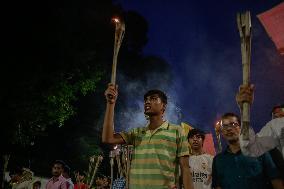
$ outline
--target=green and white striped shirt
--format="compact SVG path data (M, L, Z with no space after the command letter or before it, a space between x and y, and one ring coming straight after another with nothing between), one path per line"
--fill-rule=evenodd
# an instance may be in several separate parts
M128 132L124 132L120 133L120 134L126 143L134 146L134 151L132 155L132 158L130 174L130 189L162 189L172 187L177 184L178 180L179 157L185 156L189 155L188 143L186 135L184 133L183 129L179 126L171 124L167 121L159 127L153 131L149 130L148 125L145 127L132 129L132 130Z

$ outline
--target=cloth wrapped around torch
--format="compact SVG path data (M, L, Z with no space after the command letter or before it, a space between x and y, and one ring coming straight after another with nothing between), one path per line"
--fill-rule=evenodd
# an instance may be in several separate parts
M222 150L221 137L221 121L217 121L214 127L217 140L218 148L217 146L218 149L217 150L219 154Z

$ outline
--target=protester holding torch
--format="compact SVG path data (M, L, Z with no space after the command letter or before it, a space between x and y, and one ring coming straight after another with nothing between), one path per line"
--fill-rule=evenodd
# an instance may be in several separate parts
M178 166L176 165L180 165L183 181L184 189L191 189L193 188L191 175L188 161L189 152L187 139L181 127L173 125L163 119L167 103L167 97L161 90L149 90L144 96L144 112L149 118L149 123L147 126L140 128L136 128L128 132L114 133L114 110L118 94L118 88L113 79L112 80L105 92L106 104L106 111L103 125L102 142L112 144L122 144L133 145L133 151L130 174L129 186L126 187L131 189L160 188L177 188L179 184L177 180ZM111 78L115 78L116 73L114 70ZM114 56L117 56L117 51L114 51Z
M272 120L266 124L258 134L255 134L252 128L250 128L250 115L249 117L250 105L252 104L253 100L254 85L250 84L249 77L250 79L251 43L251 27L250 12L245 12L247 13L237 15L237 19L241 40L242 59L243 71L243 84L240 86L239 91L236 96L236 100L240 108L242 116L242 130L240 136L240 143L242 151L246 155L255 156L259 156L272 149L276 147L282 152L282 156L284 157L284 142L283 138L284 130L284 118L277 118Z

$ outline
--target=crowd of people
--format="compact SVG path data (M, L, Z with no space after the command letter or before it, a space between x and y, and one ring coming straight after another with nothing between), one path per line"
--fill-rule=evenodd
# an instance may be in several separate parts
M10 177L9 186L5 188L18 189L110 189L110 178L105 176L101 177L97 177L95 183L90 187L86 182L86 177L85 173L77 171L72 174L70 168L64 161L60 160L55 160L52 165L51 171L52 177L48 179L46 183L39 178L34 177L33 172L26 168L18 168L13 172L10 173ZM75 184L73 183L72 178L75 180Z
M173 124L168 121L164 120L164 115L167 105L167 97L165 93L159 90L150 90L144 96L144 112L148 119L148 123L145 127L135 128L126 132L115 133L114 128L114 114L115 106L118 94L117 86L110 84L105 92L106 101L106 109L102 133L102 142L112 144L125 144L134 146L131 158L131 166L128 180L123 179L113 183L111 187L111 179L107 177L97 177L93 186L86 185L86 174L78 172L71 176L71 170L66 163L60 160L53 161L52 170L52 176L44 186L39 179L33 179L33 173L27 169L19 169L11 175L11 189L89 189L93 188L100 189L118 188L133 189L212 189L284 189L284 104L280 105L274 106L271 113L272 119L256 134L251 126L247 131L242 130L242 119L235 113L230 112L224 113L220 119L219 131L227 146L223 151L214 156L203 152L203 145L205 138L205 132L197 128L192 129L186 134L182 127ZM241 86L236 96L236 100L241 110L244 102L253 104L254 89L253 84L249 86ZM74 175L75 185L70 177L72 177Z
M199 189L244 189L284 189L283 167L284 163L283 157L284 153L284 105L275 106L272 111L272 120L263 127L256 135L251 126L247 131L248 133L241 128L242 122L241 118L235 113L227 112L221 117L220 132L227 145L226 149L214 156L204 153L202 148L205 137L205 133L197 128L189 131L187 136L180 126L172 124L164 119L167 103L167 97L164 92L157 90L148 91L144 96L144 112L148 119L148 123L145 127L135 128L126 132L115 133L114 128L114 114L115 106L118 94L118 87L110 83L105 91L106 103L106 108L102 136L102 142L112 144L126 144L135 146L132 157L129 179L129 189L166 189L170 188ZM254 96L254 89L253 85L248 86L242 85L237 93L236 100L241 110L244 103L252 104Z

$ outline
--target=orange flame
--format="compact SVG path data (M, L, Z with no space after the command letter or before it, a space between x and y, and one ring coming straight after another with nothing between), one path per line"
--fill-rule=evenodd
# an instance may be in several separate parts
M215 129L216 133L219 133L221 129L221 121L217 121L215 125Z
M119 23L120 21L118 18L114 18L112 19L115 23Z

